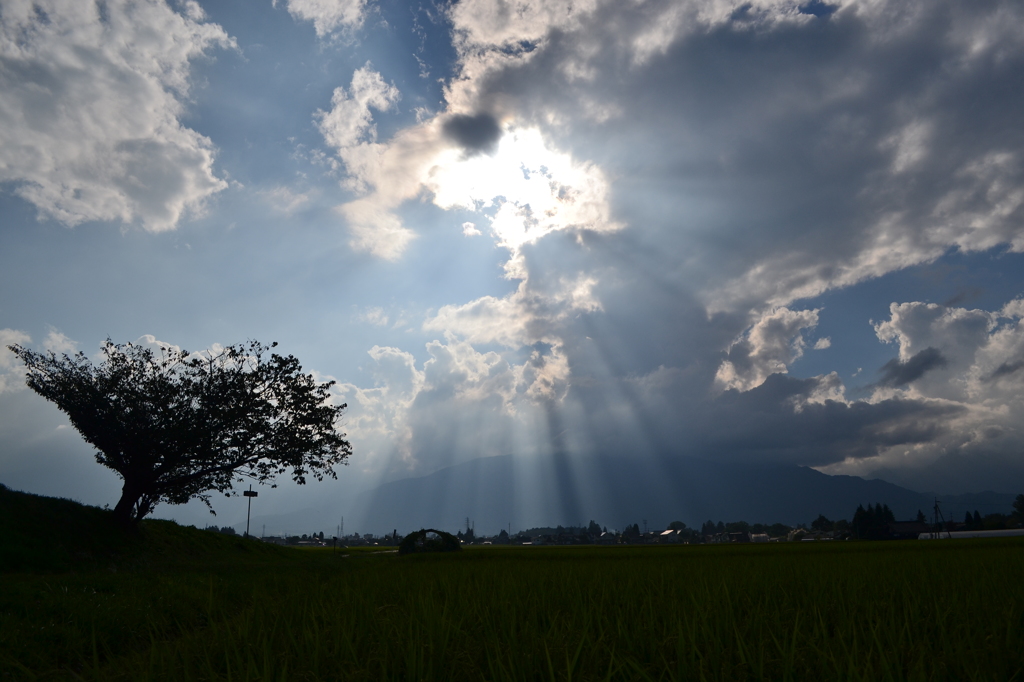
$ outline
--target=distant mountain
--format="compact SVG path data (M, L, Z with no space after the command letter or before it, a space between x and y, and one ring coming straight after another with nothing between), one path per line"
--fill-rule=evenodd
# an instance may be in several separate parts
M737 464L682 457L643 463L625 458L577 459L562 455L529 460L502 456L474 460L443 469L426 476L389 482L359 496L351 507L352 527L378 533L433 527L452 530L463 527L468 517L479 532L491 534L509 526L514 530L533 526L586 524L591 519L612 529L646 521L650 528L662 528L675 519L697 527L706 520L809 524L820 513L831 519L850 519L859 504L887 503L898 519L912 519L920 509L930 518L935 495L912 491L881 480L867 480L853 476L831 476L801 466ZM964 511L1009 512L1014 495L990 493L940 497L943 513L962 521Z

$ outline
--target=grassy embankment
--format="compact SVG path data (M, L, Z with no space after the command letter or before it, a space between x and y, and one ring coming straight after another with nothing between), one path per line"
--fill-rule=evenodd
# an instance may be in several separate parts
M1024 655L1024 544L1017 539L942 542L854 543L700 547L482 548L447 555L395 556L281 548L161 522L145 522L137 535L118 534L103 511L0 490L0 516L6 521L0 559L0 679L107 680L313 680L317 679L516 680L704 680L789 679L886 680L1021 680Z

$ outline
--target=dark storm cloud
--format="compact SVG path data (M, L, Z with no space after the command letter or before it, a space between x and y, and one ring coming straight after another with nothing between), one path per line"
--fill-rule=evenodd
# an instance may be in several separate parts
M933 442L948 431L948 419L965 411L964 407L932 404L926 401L893 399L876 403L858 402L846 403L833 400L805 402L828 378L799 379L777 374L771 376L760 386L748 392L729 391L708 407L706 418L707 424L714 424L702 439L708 449L733 458L767 461L783 461L815 466L827 465L847 459L871 457L892 446Z
M827 17L836 11L837 6L825 3L820 0L810 0L812 1L799 6L797 10L801 13L820 17Z
M708 389L713 380L713 366L696 358L684 368L658 368L644 378L624 379L614 376L622 371L604 340L589 338L566 349L575 378L567 395L557 406L558 428L539 442L539 453L569 452L581 455L626 456L641 462L653 458L702 457L735 462L779 463L818 466L878 456L889 448L941 442L950 435L952 421L966 413L966 406L911 399L892 399L871 403L815 398L835 380L831 376L801 379L779 374L772 375L761 385L749 391L728 390L717 398L708 399ZM449 421L486 424L491 444L503 439L505 447L513 447L516 420L507 414L499 418L484 405L464 404L458 408L461 414L438 418L457 407L435 391L419 395L413 427L413 446L416 459L449 463L457 447ZM602 315L583 315L576 323L597 331ZM491 414L482 420L476 410ZM631 365L628 355L620 361Z
M491 115L487 113L481 113L476 115L453 115L446 120L443 125L444 135L468 152L472 153L493 151L501 135L501 130L497 120Z
M966 411L962 406L896 398L873 403L822 398L841 393L841 384L835 375L802 379L780 374L770 375L760 386L748 391L729 390L715 397L715 372L726 355L721 349L744 328L743 317L722 314L710 316L686 286L659 265L664 253L641 247L638 234L630 231L608 235L588 234L579 241L563 234L524 250L532 274L530 287L548 287L552 273L563 275L588 267L601 281L594 290L604 309L559 320L545 330L566 340L565 349L572 372L571 388L566 398L566 425L574 435L566 440L607 455L628 453L632 458L685 456L712 457L744 462L771 462L823 466L846 460L874 457L887 448L941 441L948 433L950 420ZM542 267L556 260L562 269ZM920 359L911 366L922 370Z
M1005 362L995 369L987 379L987 381L993 381L1013 375L1024 367L1024 360L1017 360L1010 362Z
M879 371L883 375L877 385L885 387L896 388L905 386L920 378L928 371L947 366L948 362L938 349L929 346L904 362L895 358L886 363Z
M528 61L492 72L480 83L478 107L506 110L547 130L558 143L601 165L616 180L612 190L617 216L659 238L664 249L685 255L682 266L708 296L733 309L785 302L939 256L953 243L975 250L1010 240L1020 227L1020 209L1004 215L999 207L1024 181L1019 153L1024 147L1024 130L1015 122L1024 108L1024 51L1013 33L997 30L999 14L1017 15L1010 3L989 3L970 9L957 3L897 3L847 7L800 22L743 23L736 17L700 29L679 31L679 37L638 67L631 51L649 29L641 24L663 4L651 1L641 13L625 3L604 4L575 31L552 31ZM958 226L984 223L984 229L966 233ZM806 10L819 15L824 7L811 3Z
M516 300L530 338L557 339L571 372L557 427L531 424L531 436L547 431L552 451L628 454L632 457L684 455L819 466L959 446L970 405L926 399L847 400L839 376L792 377L794 351L772 355L770 372L722 393L715 374L727 359L741 372L753 369L751 327L781 305L810 311L819 293L937 258L951 249L980 250L1014 239L1022 223L1014 192L1024 185L1024 131L1016 122L1024 106L1024 51L1014 31L999 30L1020 13L1012 3L988 2L969 9L955 2L805 3L798 17L789 8L750 6L734 13L716 11L730 3L693 4L654 0L637 4L608 2L532 39L530 58L474 63L465 93L452 81L456 110L492 114L450 116L442 123L445 137L471 154L493 147L500 134L499 119L515 127L540 127L547 145L600 168L609 181L614 220L629 226L619 233L557 232L519 248L528 276ZM487 440L512 450L524 431L514 417L480 402L454 402L457 387L438 382L415 399L411 456L428 463L468 455L459 439L489 428ZM954 361L932 347L904 362L883 367L880 386L902 387ZM600 310L572 309L565 283L589 278ZM512 365L523 366L522 350L500 350ZM491 36L495 25L483 23L479 35ZM643 54L636 51L646 42L659 43ZM777 337L784 351L797 342ZM473 424L461 432L450 424Z

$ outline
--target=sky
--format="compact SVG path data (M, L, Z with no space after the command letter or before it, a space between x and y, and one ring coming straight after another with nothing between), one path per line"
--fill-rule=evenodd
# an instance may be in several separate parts
M361 490L481 457L565 455L576 467L606 455L647 462L685 456L733 462L793 464L944 493L1024 491L1024 5L1011 1L464 0L460 2L375 0L2 0L0 12L0 342L95 357L105 339L201 350L252 340L275 342L333 388L354 453L335 481L265 490L259 502L268 514L318 507L332 516ZM121 488L59 411L24 386L23 367L0 349L0 481L12 488L113 506ZM212 520L201 504L157 508L156 515L196 524ZM213 503L220 520L237 521L243 497Z

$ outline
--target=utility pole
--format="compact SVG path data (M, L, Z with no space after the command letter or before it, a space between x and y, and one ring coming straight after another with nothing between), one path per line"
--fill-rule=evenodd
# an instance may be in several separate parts
M249 528L251 509L251 504L252 498L258 496L258 492L252 491L251 483L248 491L244 491L243 495L248 498L247 523L246 532L245 537L249 538Z

